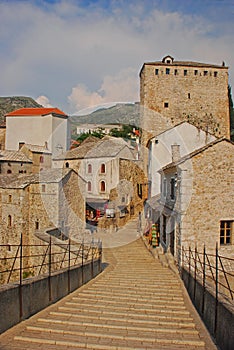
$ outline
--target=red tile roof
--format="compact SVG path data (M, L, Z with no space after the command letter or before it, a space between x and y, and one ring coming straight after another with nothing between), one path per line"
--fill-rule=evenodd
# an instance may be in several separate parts
M66 115L66 114L57 108L21 108L7 114L5 115L8 116L37 116L41 115L42 116L50 114L55 114L60 115L65 117Z

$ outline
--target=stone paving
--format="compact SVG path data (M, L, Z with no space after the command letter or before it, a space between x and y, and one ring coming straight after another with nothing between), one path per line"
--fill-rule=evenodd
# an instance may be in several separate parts
M178 276L168 268L162 266L160 262L151 255L146 248L136 229L136 222L134 221L121 230L112 233L104 232L103 236L105 269L99 276L71 294L25 321L7 331L0 336L0 350L27 349L62 349L70 349L135 350L139 349L182 350L217 350L203 324L194 309Z

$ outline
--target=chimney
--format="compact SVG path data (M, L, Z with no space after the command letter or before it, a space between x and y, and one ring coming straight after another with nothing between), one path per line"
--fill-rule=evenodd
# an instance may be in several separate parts
M172 162L176 162L177 161L181 158L180 153L180 145L176 144L174 144L172 145L171 146Z

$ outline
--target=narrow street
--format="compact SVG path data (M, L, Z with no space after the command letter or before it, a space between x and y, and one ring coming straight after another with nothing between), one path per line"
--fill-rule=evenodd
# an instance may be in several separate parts
M216 349L199 317L194 309L178 276L152 256L145 247L143 241L138 236L136 228L136 222L133 221L123 229L111 234L105 233L107 240L103 236L104 244L104 271L93 280L53 305L18 325L12 328L0 336L0 350L27 349L62 349L96 349L111 350L126 349L190 350L212 350ZM109 239L112 235L112 245Z

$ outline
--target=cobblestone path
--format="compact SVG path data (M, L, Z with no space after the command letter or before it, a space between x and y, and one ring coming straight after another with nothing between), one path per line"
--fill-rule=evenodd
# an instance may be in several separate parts
M130 349L191 350L215 350L216 348L191 304L179 278L168 268L162 266L159 261L154 259L145 247L141 239L137 239L129 244L111 249L107 247L104 251L107 266L103 273L87 284L55 304L40 312L29 319L12 328L0 336L0 350L27 349L49 349L99 349L106 350L121 349L126 350Z

